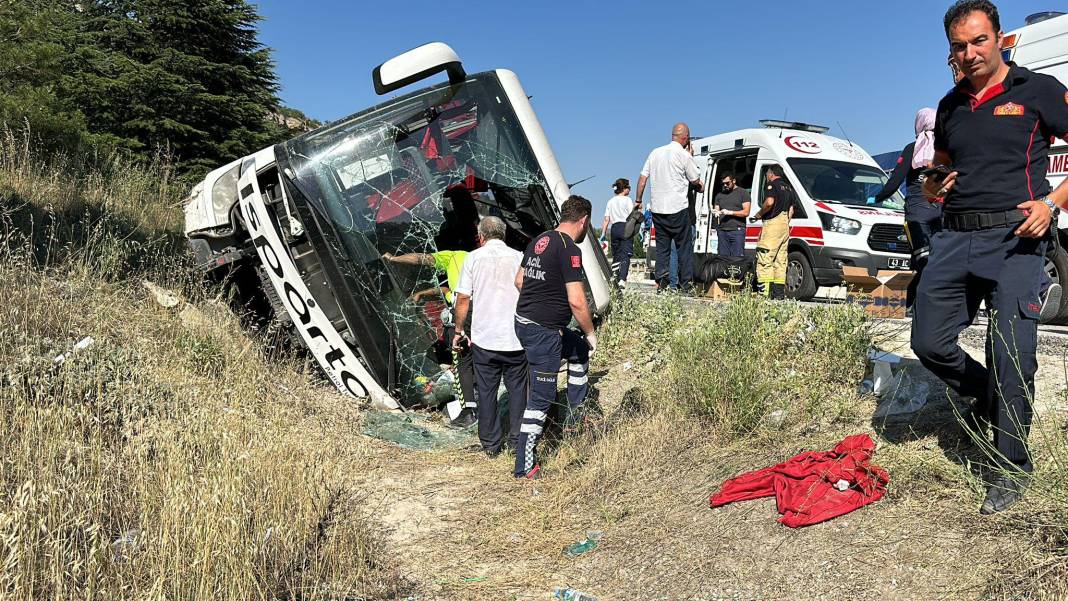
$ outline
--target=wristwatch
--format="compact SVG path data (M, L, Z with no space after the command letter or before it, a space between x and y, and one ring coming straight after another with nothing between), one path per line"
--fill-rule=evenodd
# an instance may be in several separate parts
M1051 212L1055 212L1058 208L1055 202L1053 201L1047 196L1040 199L1050 210Z

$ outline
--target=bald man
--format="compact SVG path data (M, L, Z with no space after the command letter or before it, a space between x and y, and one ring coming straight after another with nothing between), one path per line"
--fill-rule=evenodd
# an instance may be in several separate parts
M699 192L703 189L699 176L699 170L689 150L689 130L685 123L678 123L672 128L671 143L655 149L650 153L642 169L638 180L636 201L641 204L646 184L650 186L650 203L648 208L652 213L657 242L656 279L659 290L666 290L671 279L669 275L671 247L674 241L678 257L678 287L686 291L692 286L693 272L693 237L689 219L687 193L691 182Z

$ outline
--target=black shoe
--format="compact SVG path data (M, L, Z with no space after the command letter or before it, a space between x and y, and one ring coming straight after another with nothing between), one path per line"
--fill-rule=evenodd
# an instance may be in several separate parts
M1021 500L1027 486L1026 477L1021 476L1014 478L1006 476L998 476L989 487L984 501L980 509L980 515L990 515L1004 510Z
M983 411L975 408L972 408L962 413L961 418L964 428L975 437L982 440L989 440L990 426L990 420Z
M490 459L494 459L498 457L501 453L501 448L495 449L485 449L484 451L486 456Z
M477 421L477 417L472 409L466 408L465 407L457 417L449 422L450 426L458 428L465 428L473 424Z
M1058 315L1060 309L1062 294L1062 287L1056 283L1052 283L1047 289L1043 298L1039 315L1039 321L1046 324Z

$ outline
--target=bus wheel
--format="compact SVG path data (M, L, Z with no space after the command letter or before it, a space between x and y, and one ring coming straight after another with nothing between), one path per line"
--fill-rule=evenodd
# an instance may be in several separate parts
M816 295L817 288L810 262L802 251L793 251L789 253L786 277L786 287L787 295L793 299L805 301L812 299Z

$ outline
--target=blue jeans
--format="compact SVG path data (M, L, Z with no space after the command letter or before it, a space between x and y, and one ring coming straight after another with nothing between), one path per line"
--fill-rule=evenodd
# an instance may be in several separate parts
M633 244L632 240L624 237L625 222L620 222L610 226L610 234L613 272L617 274L616 281L626 282L629 272L630 261L633 254Z
M670 251L669 270L668 274L669 276L669 285L673 288L677 288L679 280L678 277L678 257L677 248L673 241L669 241Z
M717 230L718 242L718 255L724 257L744 257L745 232L745 228L734 230Z
M557 377L562 357L569 362L567 391L568 409L564 424L569 424L576 419L589 391L588 377L589 347L584 338L576 332L568 329L554 329L531 323L521 323L517 318L515 330L525 353L529 370L529 380L527 402L520 426L516 452L515 477L524 477L538 464L536 450L537 443L542 435L547 416L556 398Z

